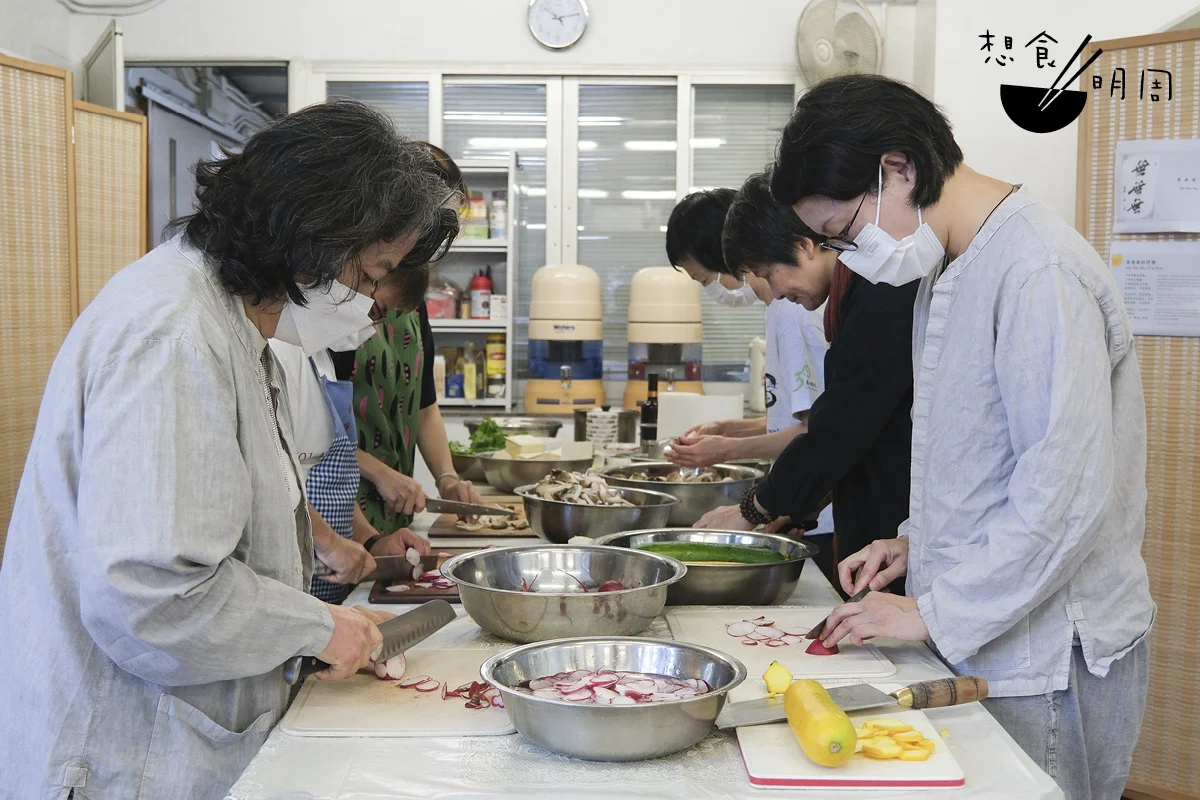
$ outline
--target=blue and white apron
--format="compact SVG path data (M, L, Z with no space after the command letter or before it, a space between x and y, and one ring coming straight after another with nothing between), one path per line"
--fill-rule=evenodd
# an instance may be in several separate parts
M334 438L323 457L309 472L306 485L309 501L322 517L338 535L348 539L352 538L353 515L360 483L360 474L356 456L357 442L356 424L353 414L353 384L348 381L331 381L319 374L310 359L314 372L323 389L334 425ZM340 603L352 592L353 584L335 584L322 579L319 575L329 575L332 571L317 559L311 584L311 594L322 600L333 603Z

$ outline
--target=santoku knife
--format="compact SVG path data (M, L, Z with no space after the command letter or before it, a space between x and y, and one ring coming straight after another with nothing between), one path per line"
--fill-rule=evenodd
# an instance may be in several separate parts
M426 498L426 510L436 513L444 513L473 516L517 516L521 512L504 507L474 504L440 499Z
M988 695L988 681L979 677L956 677L916 683L888 694L866 683L828 689L829 696L844 711L849 712L887 706L898 706L917 710L961 705L986 699ZM716 719L717 728L725 729L786 721L783 696L726 704Z

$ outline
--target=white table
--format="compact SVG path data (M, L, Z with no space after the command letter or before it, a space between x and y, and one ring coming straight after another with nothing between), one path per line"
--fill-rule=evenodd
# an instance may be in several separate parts
M734 734L716 732L686 752L646 762L604 763L568 759L530 744L518 735L448 739L320 738L290 736L276 729L231 790L226 800L384 800L388 798L519 798L523 800L573 798L800 798L807 800L883 800L931 795L948 800L1061 800L1064 794L1023 752L991 716L977 705L926 712L937 728L951 731L946 741L967 776L964 788L934 792L778 790L753 788L748 782ZM875 642L899 669L887 682L904 684L950 675L946 668L925 645L879 640ZM818 569L806 567L789 605L830 606L838 597ZM436 547L517 544L512 540L437 540ZM362 585L349 597L347 604L366 604L370 585ZM408 609L401 605L375 605L395 614Z

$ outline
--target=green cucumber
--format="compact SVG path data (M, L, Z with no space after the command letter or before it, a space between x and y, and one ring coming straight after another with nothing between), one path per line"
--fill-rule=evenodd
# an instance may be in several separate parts
M734 562L740 564L749 564L779 562L786 560L781 554L769 548L744 545L728 545L699 542L678 541L676 542L654 542L638 546L636 549L662 554L686 563L709 562Z

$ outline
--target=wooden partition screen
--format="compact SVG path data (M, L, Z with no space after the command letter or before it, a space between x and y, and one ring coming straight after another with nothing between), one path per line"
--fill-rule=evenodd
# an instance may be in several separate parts
M147 121L145 116L122 112L78 101L75 105L76 139L75 143L78 249L79 302L81 311L117 271L141 257L145 252L147 217L146 209L147 183L146 143Z
M0 479L0 553L6 537L14 497L20 479L49 368L77 311L77 259L74 217L74 150L70 135L73 124L73 89L71 72L0 56L0 208L0 313Z
M146 252L146 118L74 101L71 72L0 55L0 227L0 559L7 536L13 501L20 481L49 370L65 336L79 312L114 273Z
M1138 336L1137 343L1148 415L1148 504L1144 554L1159 615L1151 641L1151 673L1148 705L1127 794L1130 798L1200 799L1200 760L1196 757L1195 744L1200 738L1200 526L1200 338ZM1197 234L1116 234L1112 233L1115 156L1117 141L1144 139L1192 139L1200 136L1200 29L1126 39L1092 43L1084 59L1100 47L1104 52L1082 78L1082 88L1090 90L1095 75L1103 81L1103 90L1093 91L1079 123L1076 226L1107 262L1112 241L1196 241ZM1171 70L1174 83L1171 100L1139 99L1139 71L1150 68ZM1109 93L1111 78L1117 68L1124 68L1129 83L1124 98Z

